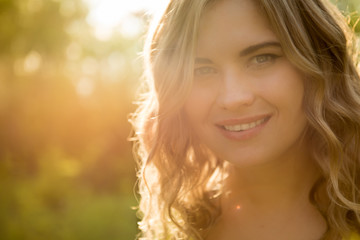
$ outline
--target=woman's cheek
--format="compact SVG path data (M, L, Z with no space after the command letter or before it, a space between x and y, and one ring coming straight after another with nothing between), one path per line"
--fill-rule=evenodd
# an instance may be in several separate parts
M193 88L185 103L185 112L187 116L187 117L191 122L194 126L194 124L199 124L205 121L208 115L212 108L216 98L216 94L215 88L206 87L198 86L194 84Z

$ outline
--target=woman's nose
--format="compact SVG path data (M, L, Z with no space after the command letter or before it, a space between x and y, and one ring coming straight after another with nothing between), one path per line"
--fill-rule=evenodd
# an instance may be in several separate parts
M251 85L251 80L246 74L242 74L236 70L232 72L227 72L223 77L222 82L217 99L217 102L220 107L227 110L235 111L240 109L240 108L252 105L255 100L254 87L252 83Z

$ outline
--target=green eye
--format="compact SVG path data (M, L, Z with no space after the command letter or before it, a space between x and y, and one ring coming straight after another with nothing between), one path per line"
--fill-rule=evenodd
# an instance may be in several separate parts
M249 66L252 67L258 68L265 67L269 65L270 65L276 61L276 59L280 57L280 56L272 54L264 54L256 56L251 59L250 58Z
M258 56L255 58L256 62L261 64L267 62L274 60L274 57L270 55L261 55L259 56Z

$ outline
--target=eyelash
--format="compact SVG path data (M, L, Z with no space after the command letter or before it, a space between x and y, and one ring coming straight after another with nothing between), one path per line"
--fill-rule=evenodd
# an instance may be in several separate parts
M267 66L269 64L273 63L276 59L280 57L279 55L273 54L261 54L263 55L258 55L250 59L248 66L250 67L261 68ZM256 61L260 59L258 58L266 58L264 59L266 60L262 59L264 61Z

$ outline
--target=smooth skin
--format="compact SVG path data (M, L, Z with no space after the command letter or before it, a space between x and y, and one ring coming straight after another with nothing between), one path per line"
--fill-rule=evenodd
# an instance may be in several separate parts
M307 120L302 106L304 94L303 76L289 61L283 53L279 40L272 30L267 20L251 0L222 0L207 9L201 20L198 45L196 54L193 86L184 108L189 123L197 139L205 144L216 156L229 162L231 167L230 175L225 185L225 192L221 199L222 215L208 235L207 240L229 240L233 239L250 240L318 240L326 230L326 224L318 211L310 203L308 197L310 189L319 176L319 172L314 161L310 156L306 139Z

